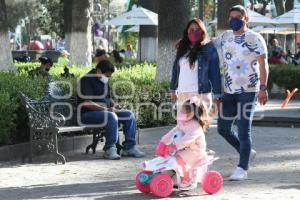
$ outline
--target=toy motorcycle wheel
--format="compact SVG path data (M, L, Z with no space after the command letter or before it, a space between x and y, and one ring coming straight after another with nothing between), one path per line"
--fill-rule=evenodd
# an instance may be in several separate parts
M150 185L146 183L143 183L139 180L141 180L140 177L142 174L151 174L151 172L143 172L145 171L141 172L136 175L136 188L140 191L144 193L150 193Z
M214 194L220 191L222 187L223 183L223 179L221 174L219 172L215 171L207 171L203 176L202 183L202 187L205 192L209 194Z
M155 196L160 197L162 198L167 197L173 192L173 188L174 184L170 176L166 174L159 174L152 179L150 183L150 190Z

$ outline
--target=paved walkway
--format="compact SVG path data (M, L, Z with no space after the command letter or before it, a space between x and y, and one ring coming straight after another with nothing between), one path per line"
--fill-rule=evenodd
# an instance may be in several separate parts
M0 200L29 199L93 199L104 200L126 199L130 200L151 199L157 199L149 194L145 195L136 190L134 183L135 175L139 170L137 165L145 159L124 158L118 161L108 161L101 158L102 153L99 149L96 155L86 155L79 153L68 157L68 161L65 165L43 164L31 164L21 165L17 163L0 163ZM216 132L216 127L212 126L207 136L207 140L209 148L215 150L221 159L215 162L212 168L221 172L225 179L223 191L218 194L213 196L204 194L201 190L196 190L185 193L181 193L175 192L169 199L175 199L220 200L243 200L247 199L252 200L256 199L267 200L284 200L291 199L296 200L300 198L300 129L294 128L275 128L255 127L253 131L254 137L254 146L258 154L249 172L249 180L241 182L232 182L227 180L238 159L237 154ZM146 159L153 158L155 145L161 136L171 128L169 127L145 130L141 134L141 148L148 153Z

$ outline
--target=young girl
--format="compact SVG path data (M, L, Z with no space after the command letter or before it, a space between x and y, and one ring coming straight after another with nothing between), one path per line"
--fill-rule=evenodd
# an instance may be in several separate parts
M188 100L184 103L181 108L177 115L177 121L178 125L166 134L162 138L156 149L156 154L160 156L164 156L171 155L172 153L177 151L176 155L175 155L177 163L182 167L183 177L181 177L181 182L178 186L182 189L191 187L193 183L192 176L190 172L193 167L200 162L205 162L207 157L206 150L206 142L204 132L208 127L208 117L207 110L204 105L200 103L201 101L195 96Z

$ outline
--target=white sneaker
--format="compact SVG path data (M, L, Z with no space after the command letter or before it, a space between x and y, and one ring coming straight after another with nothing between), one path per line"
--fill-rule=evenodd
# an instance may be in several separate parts
M252 148L250 153L249 160L249 165L252 161L253 163L254 158L255 159L257 152L253 149Z
M229 177L229 180L234 181L240 181L248 178L247 173L247 171L239 167L238 167L234 170L233 174Z
M117 154L117 150L116 147L112 147L108 149L104 152L103 158L104 157L105 159L114 160L118 160L120 159L120 155Z
M135 146L134 147L128 150L123 150L121 154L122 156L127 157L133 157L140 158L145 156L145 153L140 150Z
M180 183L178 188L180 189L178 190L187 191L197 188L197 181L194 179L196 178L192 179L191 181L185 183L184 181L184 183Z

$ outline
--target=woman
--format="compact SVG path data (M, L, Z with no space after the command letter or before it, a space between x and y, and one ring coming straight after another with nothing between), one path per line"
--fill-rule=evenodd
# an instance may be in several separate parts
M133 48L131 44L128 44L127 47L127 51L126 49L125 56L126 58L130 58L130 59L134 58L134 53Z
M211 41L209 41L208 35L204 24L200 19L196 18L189 21L183 33L183 36L176 46L177 50L175 61L173 67L170 87L172 103L177 102L177 110L180 110L181 105L187 100L196 95L209 109L211 108L213 99L216 104L221 94L221 80L219 66L219 60L217 52Z

